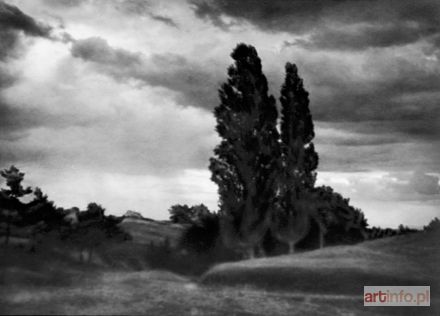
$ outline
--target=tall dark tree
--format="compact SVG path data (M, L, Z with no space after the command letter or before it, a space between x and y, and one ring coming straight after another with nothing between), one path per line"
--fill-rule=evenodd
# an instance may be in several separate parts
M317 176L315 171L318 165L318 155L315 150L312 141L314 137L314 127L309 107L309 101L308 92L304 89L303 80L299 77L296 65L287 63L285 68L286 72L285 81L281 89L281 150L281 167L279 171L279 195L278 206L273 223L273 230L278 239L288 243L291 253L294 249L294 244L307 234L311 217L318 218L309 203L314 199L311 193Z
M262 71L261 61L254 47L240 43L233 51L231 55L235 62L228 70L228 78L219 91L221 103L215 109L215 115L217 123L216 129L222 141L214 150L215 158L210 159L210 169L212 173L212 180L218 185L219 197L221 233L225 244L234 247L240 248L252 258L255 254L255 248L260 245L262 238L270 223L270 215L276 192L276 173L279 153L278 144L279 134L276 127L278 113L275 104L275 98L269 95L267 80Z

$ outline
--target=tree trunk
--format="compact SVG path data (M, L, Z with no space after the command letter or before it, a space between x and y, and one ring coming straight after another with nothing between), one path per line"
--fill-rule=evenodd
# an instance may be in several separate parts
M89 250L88 263L91 263L92 260L93 248L90 248Z
M261 245L259 245L258 248L259 257L266 257L266 252L263 246Z
M324 244L325 242L324 238L324 234L320 228L319 233L319 247L320 249L324 248Z
M288 242L289 248L289 254L294 254L295 252L295 243L293 242Z
M80 248L79 251L79 260L82 264L83 260L83 248Z
M250 246L247 250L248 259L254 259L255 257L255 248L251 246L251 248Z
M5 244L6 245L10 244L9 243L10 233L10 223L8 220L6 228Z

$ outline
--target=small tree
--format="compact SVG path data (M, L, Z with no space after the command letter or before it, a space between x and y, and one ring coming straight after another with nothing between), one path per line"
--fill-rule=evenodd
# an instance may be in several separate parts
M85 212L80 212L80 218L85 219L83 220L91 219L100 220L104 220L104 216L105 210L102 206L94 202L87 204L87 208Z
M192 208L185 204L183 205L177 204L172 206L171 206L170 210L169 208L170 220L174 223L186 224L190 223L193 216L193 212Z
M203 204L196 205L189 207L187 204L183 205L177 204L172 206L169 210L170 216L170 220L174 223L185 224L189 224L191 225L199 223L203 219L211 214L210 210Z
M49 200L47 195L43 193L39 187L34 188L34 199L26 205L26 213L24 217L24 221L26 225L33 225L38 223L43 222L48 225L48 229L59 227L63 219L64 215L63 210L55 207L54 202Z
M228 70L228 80L221 87L219 91L221 103L214 110L217 123L216 129L222 141L214 150L215 157L210 160L211 179L218 185L220 213L220 220L222 235L225 244L233 248L239 248L248 253L249 258L255 256L255 247L260 245L261 241L269 226L271 213L276 193L276 166L279 162L278 139L279 134L276 127L277 113L273 96L268 95L268 87L266 78L262 71L261 61L254 47L239 43L230 56L236 61Z
M67 219L70 223L69 227L64 231L63 238L68 240L78 247L79 251L79 260L84 262L83 252L87 254L88 262L92 261L94 250L107 240L117 238L121 241L129 239L129 235L123 232L117 225L123 220L112 215L108 216L104 216L105 209L99 204L93 202L88 204L86 211L79 212L78 208L72 208L70 211Z
M336 244L339 243L349 243L361 241L367 238L367 227L368 225L363 213L349 204L349 199L344 198L342 195L336 192L329 186L321 186L314 189L315 199L318 203L318 209L320 217L325 224L327 237L330 243Z
M194 222L188 227L185 230L182 235L180 242L180 246L186 250L195 252L199 254L206 254L211 252L215 250L220 233L219 220L218 214L207 211L209 212L199 216L198 220Z
M19 171L16 167L12 165L9 169L5 169L0 171L0 175L6 180L6 185L10 188L0 190L9 197L12 198L18 198L28 194L32 193L32 189L30 187L24 188L21 183L22 183L25 174Z
M22 221L25 209L25 205L18 199L33 192L30 187L25 188L21 185L25 174L19 171L19 169L12 165L9 169L0 170L0 174L6 181L7 189L2 188L0 191L0 221L5 223L5 244L9 243L11 232L11 225L20 223Z

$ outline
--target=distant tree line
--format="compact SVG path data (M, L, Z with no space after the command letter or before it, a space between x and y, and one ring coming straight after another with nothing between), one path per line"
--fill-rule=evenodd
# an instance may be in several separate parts
M0 236L5 246L18 239L20 245L24 243L32 251L36 250L36 242L39 237L51 232L55 232L59 239L68 242L79 249L80 260L83 261L83 253L87 252L88 261L91 261L93 249L108 239L126 239L130 237L119 229L118 224L121 219L111 215L105 216L105 210L101 205L94 203L89 203L86 210L82 211L75 207L68 209L56 207L53 201L50 201L40 188L23 187L22 183L25 174L15 167L15 166L0 171L1 177L5 180L7 188L0 189Z

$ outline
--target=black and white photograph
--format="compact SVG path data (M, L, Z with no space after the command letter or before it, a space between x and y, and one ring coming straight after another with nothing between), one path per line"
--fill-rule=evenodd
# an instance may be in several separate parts
M186 315L190 316L375 315L440 315L440 0L0 0L0 315Z

